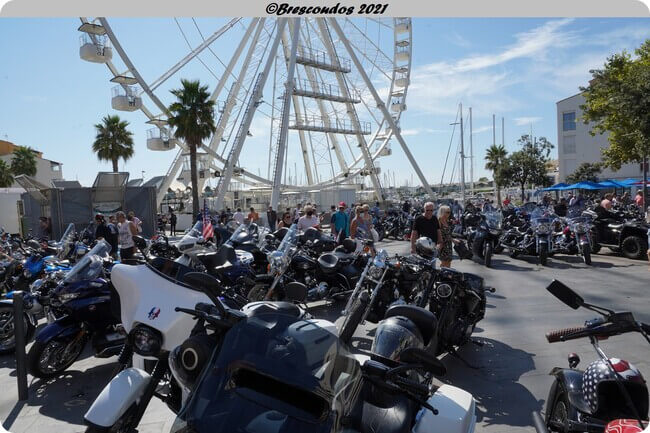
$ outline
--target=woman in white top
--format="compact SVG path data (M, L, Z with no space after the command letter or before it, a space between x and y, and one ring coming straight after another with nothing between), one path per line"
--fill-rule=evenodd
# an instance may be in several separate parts
M135 252L135 245L132 237L137 235L137 230L135 224L131 221L127 220L125 213L120 211L115 214L118 222L118 243L120 250L120 257L122 261L132 258Z
M303 231L311 227L316 227L314 228L320 229L320 222L319 218L315 215L312 206L305 206L304 210L306 214L299 218L297 227L299 231Z

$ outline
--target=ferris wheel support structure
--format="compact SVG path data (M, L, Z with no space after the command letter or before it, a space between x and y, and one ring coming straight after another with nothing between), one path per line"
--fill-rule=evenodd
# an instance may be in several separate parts
M335 20L330 18L329 21L347 50L352 60L356 65L368 88L372 94L379 109L380 109L389 125L412 166L426 191L431 197L435 197L433 191L427 181L417 162L411 153L402 136L400 131L385 105L377 93L368 76L364 70L349 42L343 33L339 25Z
M262 97L262 92L275 57L281 38L281 36L287 23L286 18L279 21L276 35L271 48L270 48L264 69L258 76L250 96L243 119L236 136L229 156L225 162L225 173L219 179L219 183L217 191L216 209L222 209L224 200L227 189L233 174L234 166L239 158L240 154L258 104Z

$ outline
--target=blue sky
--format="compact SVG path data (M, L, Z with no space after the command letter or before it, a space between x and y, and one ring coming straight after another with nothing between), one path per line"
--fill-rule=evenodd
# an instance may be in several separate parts
M473 109L475 178L489 174L483 167L484 150L492 143L492 113L497 115L497 142L501 143L501 117L505 117L505 143L508 150L516 150L516 139L532 129L535 136L545 136L555 144L557 140L555 102L578 92L578 87L587 83L590 69L601 67L607 56L624 49L631 51L650 36L649 19L476 19L416 18L413 23L413 60L411 82L401 123L403 135L430 182L439 183L459 101ZM104 65L88 63L79 59L79 19L4 19L0 20L0 138L39 149L48 158L63 163L64 177L91 184L98 170L110 170L110 163L99 163L91 150L95 125L105 114L116 113L110 106L111 87L109 71ZM110 19L111 26L147 82L153 81L190 50L178 27L183 30L193 46L201 40L191 19L155 19ZM201 79L213 88L223 69L215 57L227 62L243 32L242 25L213 45L214 54L206 52L201 56L208 68L195 60L157 90L166 103L170 101L168 89L178 87L180 77ZM130 122L136 145L135 157L119 168L131 171L131 178L140 177L143 169L146 178L166 172L175 152L151 152L146 149L146 118L141 112L117 113ZM266 174L268 158L268 121L257 117L252 126L253 138L246 144L240 160L247 169ZM399 184L412 176L406 159L394 140L393 155L381 160L381 169L394 171ZM206 37L228 20L202 18L195 21ZM296 145L296 151L289 154L290 169L301 160ZM265 96L270 100L270 90L266 89Z

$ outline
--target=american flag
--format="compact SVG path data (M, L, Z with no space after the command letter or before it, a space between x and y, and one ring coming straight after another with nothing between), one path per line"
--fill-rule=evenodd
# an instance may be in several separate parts
M214 232L210 216L209 215L207 204L204 198L203 218L202 222L203 230L202 234L204 239L209 239L214 236Z

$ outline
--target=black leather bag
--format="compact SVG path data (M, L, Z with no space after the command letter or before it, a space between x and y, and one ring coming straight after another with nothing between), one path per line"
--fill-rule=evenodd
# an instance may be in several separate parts
M454 245L454 249L458 255L461 260L466 259L470 259L473 257L473 253L468 249L466 243L461 241L462 242L456 243Z

